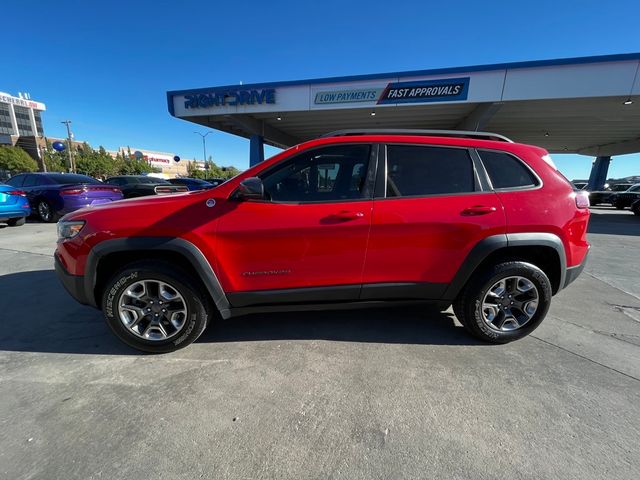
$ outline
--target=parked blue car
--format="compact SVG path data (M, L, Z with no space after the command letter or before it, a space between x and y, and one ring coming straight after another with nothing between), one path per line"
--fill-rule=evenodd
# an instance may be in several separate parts
M27 173L15 175L5 182L16 189L25 191L31 207L42 221L54 223L64 214L89 206L123 199L122 191L117 186L104 184L93 178L85 175L60 173Z
M180 177L167 180L172 184L186 186L190 191L199 190L205 190L213 188L222 182L215 183L199 179L193 178Z
M30 205L25 192L17 189L9 185L0 184L0 222L5 222L10 226L20 226L24 224L27 218L31 213Z

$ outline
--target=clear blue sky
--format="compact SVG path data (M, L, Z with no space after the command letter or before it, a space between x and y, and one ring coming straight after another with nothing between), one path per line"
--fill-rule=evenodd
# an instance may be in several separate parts
M122 145L177 153L184 158L201 157L201 142L192 125L168 115L165 91L227 84L271 81L591 55L640 52L638 29L640 1L540 0L533 2L459 0L455 2L416 1L392 2L358 1L248 1L222 4L210 1L33 1L11 0L3 3L3 57L0 90L10 93L29 92L34 99L48 104L44 118L45 134L61 137L64 133L60 120L72 119L75 138L112 149ZM217 163L248 167L248 141L218 132L208 137L208 149ZM592 158L564 155L555 157L562 170L571 178L587 177ZM640 155L615 158L609 173L614 176L640 174Z

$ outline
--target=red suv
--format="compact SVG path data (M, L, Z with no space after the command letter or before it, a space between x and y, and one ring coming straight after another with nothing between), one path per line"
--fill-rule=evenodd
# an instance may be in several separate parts
M547 313L552 296L573 281L583 269L589 246L586 237L589 214L587 193L577 192L558 171L544 149L512 142L502 136L477 132L415 131L341 131L292 147L213 189L178 195L127 200L70 213L58 223L59 239L55 257L56 269L66 289L81 303L101 308L112 331L127 344L147 352L168 352L185 346L196 340L215 315L225 318L256 312L340 308L390 304L431 303L443 309L451 307L468 332L488 342L505 343L525 336L539 325Z

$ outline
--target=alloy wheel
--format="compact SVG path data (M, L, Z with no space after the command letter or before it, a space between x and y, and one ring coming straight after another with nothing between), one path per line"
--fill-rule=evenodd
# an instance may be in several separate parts
M44 201L41 201L38 205L37 210L38 208L38 213L40 217L43 221L48 222L51 218L51 209L48 203Z
M512 331L520 328L529 322L536 312L538 307L539 295L538 290L531 280L521 276L511 276L502 279L493 284L484 297L482 303L482 316L485 323L492 329L500 331Z
M157 341L163 341L171 338L178 334L186 324L187 316L187 305L185 300L177 289L164 281L149 279L136 282L130 285L121 295L118 302L118 313L121 322L131 333L146 340Z

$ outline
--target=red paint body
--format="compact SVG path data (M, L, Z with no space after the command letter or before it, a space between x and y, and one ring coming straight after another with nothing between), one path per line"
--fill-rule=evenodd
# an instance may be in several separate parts
M336 137L319 139L296 146L252 168L214 189L164 197L144 197L81 210L68 215L65 220L80 218L87 222L79 236L58 244L57 255L70 275L83 275L88 252L99 242L113 238L144 236L180 237L196 245L210 262L225 292L232 292L385 282L450 282L474 245L487 236L504 233L541 232L556 234L564 243L567 267L579 265L587 253L586 229L590 211L576 207L575 194L568 182L541 158L547 153L540 148L512 143L474 139L416 136L363 135L355 137ZM484 148L510 152L528 163L542 180L542 187L523 191L469 193L465 194L301 204L242 201L229 199L243 179L254 176L278 162L309 148L341 143L403 143ZM205 205L206 199L216 199L213 209ZM267 276L256 272L271 272Z

